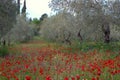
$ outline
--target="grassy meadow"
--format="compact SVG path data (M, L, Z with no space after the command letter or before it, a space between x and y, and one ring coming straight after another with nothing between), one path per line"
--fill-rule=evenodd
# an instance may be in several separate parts
M35 40L30 41L26 43L15 44L11 46L7 47L7 49L2 51L2 49L1 48L0 54L9 52L10 53L6 55L8 56L0 57L0 80L120 80L120 43L118 42L113 42L109 44L107 44L100 42L75 42L70 45L46 41L43 39L39 38L35 38Z

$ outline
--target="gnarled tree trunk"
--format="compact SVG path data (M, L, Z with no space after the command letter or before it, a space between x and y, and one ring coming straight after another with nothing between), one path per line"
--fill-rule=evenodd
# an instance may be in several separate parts
M79 37L80 41L82 41L83 40L81 34L80 33L81 29L80 29L77 36Z
M71 39L70 41L71 34L70 32L66 38L64 34L64 39L63 43L69 43L67 44L71 45Z
M104 41L105 43L109 43L110 41L110 27L108 22L105 22L102 27L102 28L104 35Z

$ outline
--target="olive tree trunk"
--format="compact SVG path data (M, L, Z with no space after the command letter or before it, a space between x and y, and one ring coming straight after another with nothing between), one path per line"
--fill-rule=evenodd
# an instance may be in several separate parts
M102 27L102 28L104 35L104 41L105 43L109 43L110 41L110 28L109 23L104 23Z

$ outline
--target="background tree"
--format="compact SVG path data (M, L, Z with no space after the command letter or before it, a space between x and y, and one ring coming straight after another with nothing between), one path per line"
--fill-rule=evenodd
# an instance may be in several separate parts
M14 24L14 26L4 37L4 38L12 43L19 42L26 42L32 39L34 35L34 28L33 30L34 26L32 23L30 25L29 20L25 20L27 19L23 16L25 15L18 15L16 18L16 24Z
M25 19L27 18L26 15L26 0L24 0L24 2L22 10L22 15L24 15Z
M15 23L16 17L16 13L17 9L15 0L0 0L0 39L5 35L6 35L8 31L12 28L14 23Z
M22 14L26 14L26 0L24 0L24 2L22 10Z
M40 20L36 18L33 18L32 22L37 25L39 25L40 24Z
M39 35L40 26L41 22L39 19L35 18L33 18L32 23L32 24L36 25L34 27L34 31L36 36Z
M17 14L20 14L20 0L17 0Z
M76 35L77 37L76 33L76 29L74 25L73 24L75 20L74 21L74 16L69 13L64 12L60 12L62 13L59 13L55 15L48 18L44 21L43 22L41 25L41 30L40 31L41 35L45 38L53 41L62 42L66 43L71 44L71 40L75 39Z
M36 18L33 18L32 23L35 24L34 30L35 32L36 37L38 34L39 36L39 32L41 28L42 27L40 27L43 21L48 18L48 15L45 13L41 15L40 19Z
M49 16L45 13L41 15L43 16L40 17L40 21L42 21Z
M86 26L87 28L85 29L91 29L91 31L92 33L97 31L98 33L102 31L103 39L104 37L104 42L109 43L110 39L110 35L111 29L110 31L111 27L110 29L111 24L114 25L118 25L120 17L119 16L119 9L120 1L118 0L113 1L109 0L105 1L107 0L52 0L49 6L53 9L52 10L59 12L65 10L68 12L69 12L81 19L82 20L78 20L82 22L79 22L85 24L81 26ZM78 21L77 23L79 23Z

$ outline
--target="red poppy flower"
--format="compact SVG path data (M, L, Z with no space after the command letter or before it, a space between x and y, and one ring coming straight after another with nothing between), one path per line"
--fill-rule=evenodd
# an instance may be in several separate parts
M78 75L76 75L77 80L80 80L80 76Z
M29 67L29 65L25 65L25 69L28 69Z
M64 80L69 80L69 78L67 77L65 77Z
M75 80L75 77L71 77L72 80Z
M25 78L25 80L31 80L31 76L26 75Z
M53 80L50 78L52 77L48 75L48 77L47 75L45 80Z
M40 68L39 72L41 76L42 74L43 76L43 68Z

